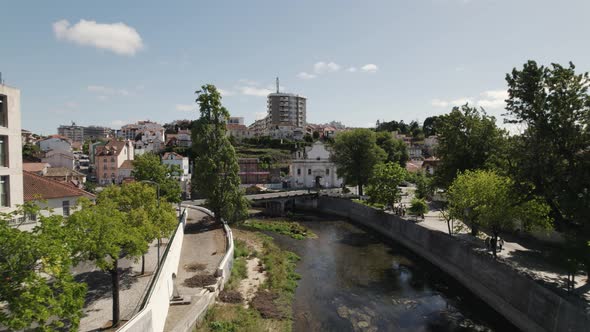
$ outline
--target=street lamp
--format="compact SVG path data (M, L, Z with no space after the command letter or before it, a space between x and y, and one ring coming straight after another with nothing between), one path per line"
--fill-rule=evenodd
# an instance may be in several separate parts
M149 180L142 180L138 182L153 184L157 187L157 206L159 210L160 204L160 185L156 182ZM160 264L160 252L161 240L158 234L157 243L157 264L158 268Z

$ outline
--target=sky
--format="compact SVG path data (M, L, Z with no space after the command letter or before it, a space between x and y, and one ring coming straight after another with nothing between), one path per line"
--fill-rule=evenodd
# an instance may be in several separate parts
M505 74L531 59L543 64L573 62L580 72L590 71L589 0L387 0L207 1L42 1L20 0L1 4L0 37L0 71L5 84L21 89L22 128L41 134L54 134L60 124L101 125L116 128L140 120L150 120L164 123L179 119L198 118L195 91L208 82L221 89L224 104L233 116L243 116L247 125L266 113L266 95L274 90L275 76L280 78L281 91L307 96L307 122L324 123L334 120L355 127L374 126L376 121L422 121L429 116L447 113L453 106L466 103L483 107L500 121L506 95Z

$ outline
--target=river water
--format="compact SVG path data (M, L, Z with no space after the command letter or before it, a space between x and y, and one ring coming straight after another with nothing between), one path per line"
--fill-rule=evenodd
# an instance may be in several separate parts
M280 235L273 235L281 248L296 252L301 258L296 270L302 277L296 292L293 307L293 331L480 331L512 331L517 330L501 316L437 268L414 255L406 249L369 230L358 227L346 221L340 221L330 217L306 216L314 221L300 222L319 236L315 239L296 240Z

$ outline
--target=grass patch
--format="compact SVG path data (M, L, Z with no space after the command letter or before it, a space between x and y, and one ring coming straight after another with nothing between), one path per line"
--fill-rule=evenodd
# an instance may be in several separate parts
M230 278L226 286L226 290L233 290L237 288L239 284L243 279L247 278L247 273L246 258L250 255L250 251L245 242L240 240L234 240L234 261L231 273Z
M261 286L251 306L247 310L240 304L217 304L209 310L201 326L195 330L199 332L223 332L244 331L248 332L269 331L291 331L292 319L291 305L294 297L294 293L300 276L295 273L295 266L300 257L291 252L280 249L274 242L272 238L263 234L256 233L256 238L262 245L260 252L256 253L263 263L267 274L267 280ZM235 240L235 260L227 290L233 280L240 280L239 261L245 262L246 258L251 254L243 241ZM250 235L255 233L246 232Z
M246 225L250 227L254 228L258 230L270 231L289 236L294 239L301 240L308 238L316 238L317 236L311 231L297 222L278 220L267 220L253 219L248 221L247 221Z
M383 210L385 207L385 205L380 203L372 203L367 200L353 199L352 200L353 202L364 205L370 207L379 209Z

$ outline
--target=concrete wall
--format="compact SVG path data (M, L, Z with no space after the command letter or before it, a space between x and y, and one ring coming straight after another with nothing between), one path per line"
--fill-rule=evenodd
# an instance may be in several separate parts
M0 85L0 95L6 96L6 104L0 106L7 112L6 117L6 127L0 125L0 136L6 136L8 143L6 151L8 162L8 167L0 165L0 176L7 176L9 188L9 206L4 207L0 205L0 212L5 213L13 211L17 206L23 204L23 185L22 164L21 127L20 90L1 84Z
M344 199L319 197L316 210L348 218L355 222L369 227L405 246L437 266L460 282L523 331L590 331L590 316L577 306L545 287L507 266L496 261L489 255L475 252L469 245L438 231L430 230L395 216ZM314 208L309 202L307 208Z
M119 329L118 332L159 332L163 331L174 288L173 274L177 274L184 234L184 228L186 221L187 214L185 209L182 216L181 220L166 248L163 255L160 267L151 281L148 290L144 299L144 303L140 312Z

